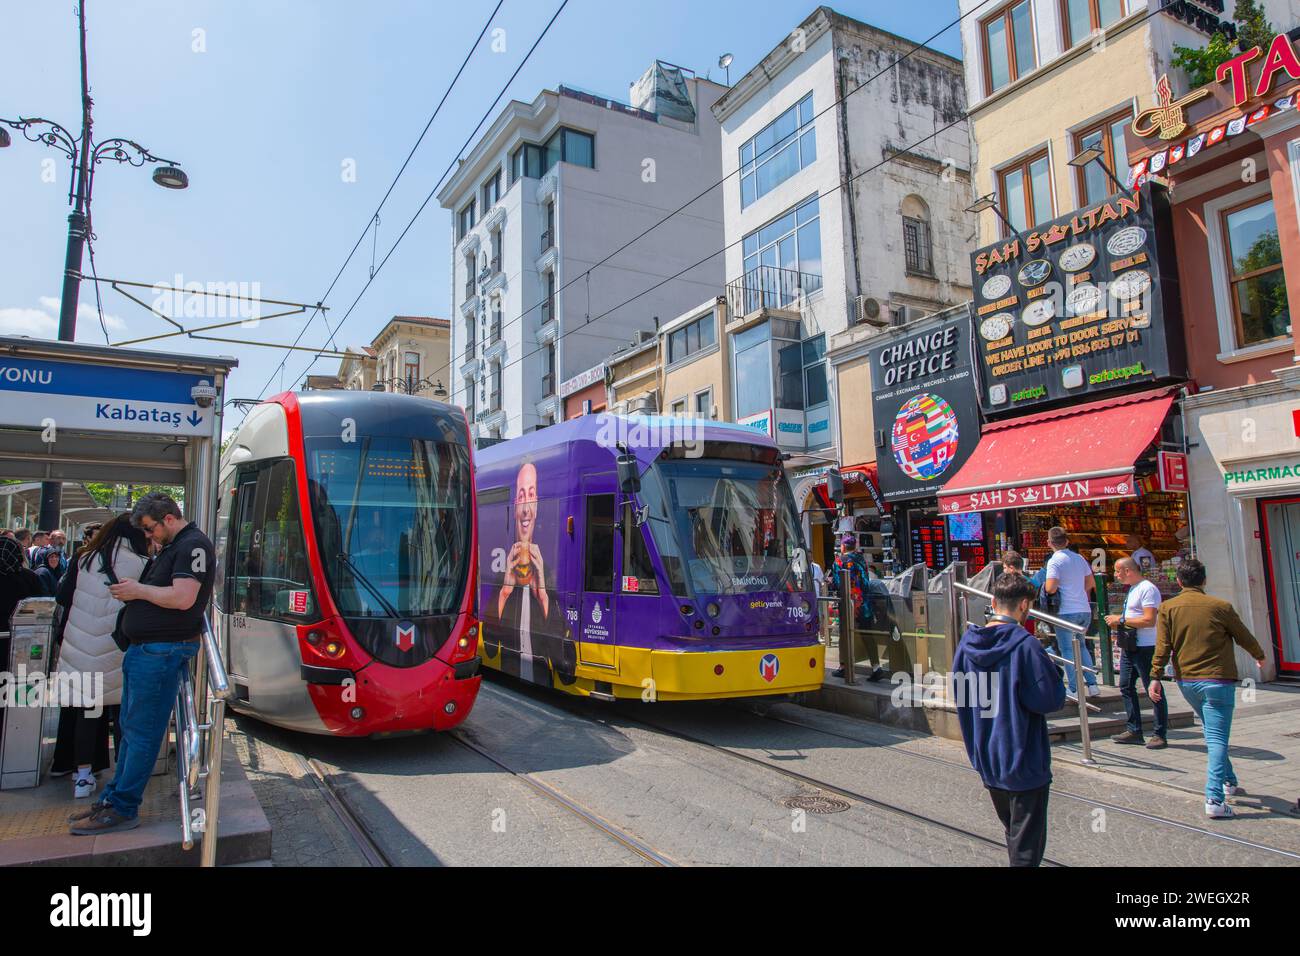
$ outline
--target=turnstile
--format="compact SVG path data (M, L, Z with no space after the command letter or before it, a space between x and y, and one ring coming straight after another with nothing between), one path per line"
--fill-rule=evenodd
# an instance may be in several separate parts
M40 780L43 721L47 696L55 602L53 598L26 598L19 602L11 620L9 659L6 663L8 686L5 690L5 718L0 743L0 790L38 786Z

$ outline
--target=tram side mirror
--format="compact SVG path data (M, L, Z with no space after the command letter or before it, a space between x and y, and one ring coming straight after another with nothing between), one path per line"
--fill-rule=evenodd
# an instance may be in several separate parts
M618 455L617 462L617 470L620 489L626 497L640 493L640 477L639 464L635 456L629 452Z
M832 502L838 504L842 502L844 498L844 484L842 476L837 469L831 469L827 474L827 479L826 483L828 499Z

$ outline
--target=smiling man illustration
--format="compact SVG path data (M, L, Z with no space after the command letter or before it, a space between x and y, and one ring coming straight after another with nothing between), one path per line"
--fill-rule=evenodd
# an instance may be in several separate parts
M501 644L509 653L503 655L503 669L531 682L543 675L534 675L534 659L550 657L542 645L546 642L550 600L546 585L545 566L540 548L534 541L538 514L538 476L534 463L524 463L516 474L513 507L515 540L508 551L502 585L497 597L496 610L501 629Z

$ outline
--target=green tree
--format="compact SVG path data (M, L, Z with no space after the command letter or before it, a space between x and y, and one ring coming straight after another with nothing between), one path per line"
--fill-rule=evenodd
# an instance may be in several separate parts
M1172 61L1172 66L1185 71L1189 79L1190 88L1195 89L1214 81L1216 68L1235 54L1231 41L1221 33L1215 33L1204 48L1186 47L1174 44L1175 55Z
M1241 52L1245 52L1257 46L1266 51L1277 32L1269 22L1256 0L1237 0L1233 13L1233 18L1238 24L1238 47Z

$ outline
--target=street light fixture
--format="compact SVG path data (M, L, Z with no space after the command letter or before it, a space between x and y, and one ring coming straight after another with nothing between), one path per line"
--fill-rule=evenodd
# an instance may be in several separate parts
M726 72L727 85L730 86L729 73L729 68L734 59L733 55L730 53L724 53L719 58L718 65L727 71Z
M1129 187L1119 181L1117 177L1104 160L1104 152L1096 146L1091 146L1083 149L1074 156L1068 160L1068 164L1079 169L1083 169L1092 162L1096 162L1103 170L1107 176L1121 192L1132 197L1133 193Z
M164 188L180 190L188 188L188 176L182 169L171 165L164 165L155 168L152 175L153 181Z
M988 209L992 209L998 217L1017 238L1023 242L1024 238L1020 232L1007 218L1002 211L994 193L990 193L979 198L970 206L965 209L967 213L977 214Z

